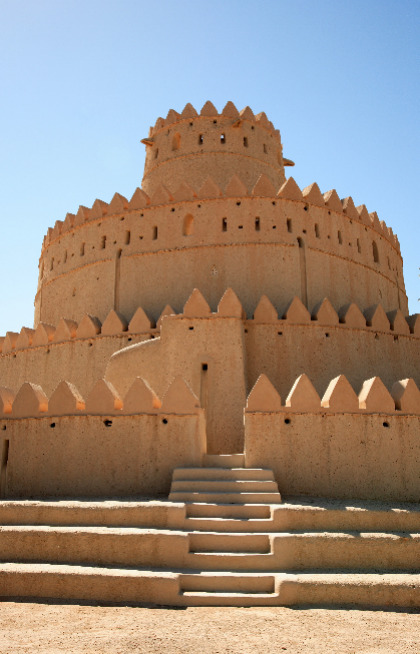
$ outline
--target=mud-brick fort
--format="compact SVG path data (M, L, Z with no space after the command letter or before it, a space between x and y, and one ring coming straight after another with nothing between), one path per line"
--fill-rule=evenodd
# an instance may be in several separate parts
M294 162L284 158L280 134L263 112L255 115L249 107L239 112L230 101L220 113L208 101L198 113L190 104L159 119L144 140L146 159L143 181L129 200L116 192L109 204L100 200L56 222L42 241L34 326L0 338L0 595L140 602L176 605L269 605L318 604L420 606L420 316L409 316L398 237L376 214L331 190L323 193L315 182L302 190L284 170Z

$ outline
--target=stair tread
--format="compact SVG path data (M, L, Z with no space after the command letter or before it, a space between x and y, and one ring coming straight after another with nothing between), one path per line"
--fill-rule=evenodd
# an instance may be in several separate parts
M246 592L238 591L232 592L214 591L210 590L208 591L180 591L181 595L189 597L249 597L251 598L255 596L260 597L276 597L278 593L272 592L274 593L258 592L259 591L251 592Z

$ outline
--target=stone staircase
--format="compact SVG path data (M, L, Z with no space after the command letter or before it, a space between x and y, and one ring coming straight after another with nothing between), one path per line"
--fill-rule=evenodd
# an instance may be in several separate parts
M420 607L420 505L389 505L372 502L351 502L297 498L282 502L271 471L244 468L242 455L206 456L203 468L182 468L174 471L169 501L136 500L0 501L0 597L14 597L95 600L188 606L215 605L240 606L312 604L317 605L382 606Z

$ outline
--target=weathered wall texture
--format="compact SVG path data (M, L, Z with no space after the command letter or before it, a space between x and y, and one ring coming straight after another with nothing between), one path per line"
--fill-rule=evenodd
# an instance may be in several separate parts
M420 498L420 417L416 415L331 413L296 413L285 411L275 412L245 412L245 443L246 463L247 467L260 466L273 469L282 496L305 495L320 497L372 499L419 502Z
M9 439L7 474L7 497L80 497L145 496L168 495L173 469L181 466L200 465L205 446L201 414L181 415L163 413L128 416L86 415L17 419L2 421L2 440Z

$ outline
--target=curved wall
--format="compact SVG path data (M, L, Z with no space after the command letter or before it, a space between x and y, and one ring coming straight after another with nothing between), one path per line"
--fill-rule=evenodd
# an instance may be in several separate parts
M155 320L167 303L179 312L194 287L200 288L213 309L227 287L232 286L250 316L262 294L266 294L281 311L292 296L298 295L310 310L326 296L336 308L353 301L362 309L380 302L386 311L400 308L404 314L408 313L402 270L402 259L394 236L382 225L363 213L351 217L341 210L282 197L245 196L172 202L134 210L128 204L117 212L95 218L90 213L82 223L78 212L70 227L64 223L50 232L40 258L40 281L35 303L35 326L41 321L55 323L61 318L65 306L65 317L78 320L87 312L104 319L112 308L130 316L139 305Z

